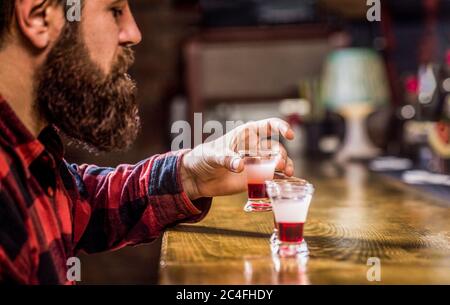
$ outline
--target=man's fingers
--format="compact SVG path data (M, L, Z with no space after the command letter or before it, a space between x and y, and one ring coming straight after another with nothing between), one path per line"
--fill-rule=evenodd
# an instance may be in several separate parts
M288 176L293 176L294 174L294 165L293 161L289 158L287 158L286 165L285 170L284 168L284 173Z
M276 168L277 171L284 171L285 167L286 167L287 163L285 159L281 158L278 162Z
M239 129L234 142L237 151L244 150L248 150L271 149L276 148L279 144L280 138L280 134L287 139L290 140L294 139L294 132L288 123L278 118L271 118L273 119L268 119L250 123L244 125ZM266 139L270 138L270 140Z
M280 154L279 159L277 163L276 170L283 171L285 168L287 164L287 161L288 157L287 152L284 146L278 142L274 141L270 141L271 143L271 147L276 147L276 150L279 151Z
M288 123L278 118L272 118L268 119L256 122L256 127L258 131L258 134L261 136L267 137L271 135L275 135L279 133L284 137L289 140L293 140L295 136L294 132Z

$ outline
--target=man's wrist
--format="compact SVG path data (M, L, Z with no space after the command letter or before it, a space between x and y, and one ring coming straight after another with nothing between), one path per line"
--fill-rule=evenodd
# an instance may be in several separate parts
M201 198L199 194L195 178L191 172L188 169L185 163L185 156L184 156L181 163L180 170L180 174L181 182L183 190L191 201Z

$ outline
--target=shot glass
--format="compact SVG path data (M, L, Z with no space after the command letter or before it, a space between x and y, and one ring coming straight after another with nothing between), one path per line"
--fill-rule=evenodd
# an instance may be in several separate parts
M277 179L266 182L266 186L267 192L271 200L276 224L274 233L271 238L271 242L272 252L283 257L308 256L309 252L303 235L304 227L306 221L309 208L312 198L314 192L314 188L311 184L304 180L298 179Z
M276 165L281 155L279 151L265 150L260 150L256 151L243 151L239 152L240 156L244 159L245 171L247 177L248 189L248 200L244 208L245 212L263 212L272 210L272 205L266 190L265 181L272 180L274 176Z

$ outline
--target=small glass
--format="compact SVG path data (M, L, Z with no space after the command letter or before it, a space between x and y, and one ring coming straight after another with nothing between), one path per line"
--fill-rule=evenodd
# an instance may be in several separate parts
M306 181L301 179L296 178L294 179L277 179L266 182L267 193L271 199L276 223L275 230L271 238L271 243L272 251L282 257L307 256L309 252L303 235L304 225L306 221L309 208L314 191L314 187Z
M272 205L266 190L265 181L272 180L274 177L275 169L280 157L280 151L262 150L256 151L244 151L238 152L243 160L244 158L245 172L247 177L248 189L248 200L244 208L244 211L249 212L264 212L272 210Z

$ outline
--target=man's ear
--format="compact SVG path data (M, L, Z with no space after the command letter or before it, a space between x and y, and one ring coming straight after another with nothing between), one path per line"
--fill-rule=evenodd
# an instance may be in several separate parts
M47 47L52 40L52 35L54 32L56 24L55 13L55 4L49 4L53 1L47 0L16 0L16 4L15 11L17 23L19 30L28 41L34 46L39 49L43 49ZM62 26L58 26L60 29Z

